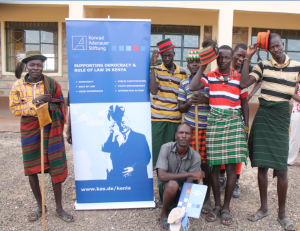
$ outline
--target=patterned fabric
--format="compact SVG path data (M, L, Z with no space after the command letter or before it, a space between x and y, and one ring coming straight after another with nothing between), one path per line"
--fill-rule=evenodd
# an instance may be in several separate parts
M173 45L171 39L169 38L167 38L157 43L157 45L160 51L158 52L161 53L175 47L175 45Z
M288 101L274 102L265 100L260 98L260 105L253 122L248 143L249 147L249 154L252 166L253 167L261 167L272 168L278 170L282 170L287 171L287 162L289 150L289 135L290 113L290 106Z
M207 159L206 144L206 129L199 129L198 132L198 141L199 153L201 157L201 165L203 162L203 164L207 163ZM191 142L190 145L195 151L196 149L196 137L195 130L193 130L193 137Z
M16 116L33 116L37 115L33 107L32 100L35 98L44 94L44 78L42 78L40 82L35 83L31 83L29 80L29 75L27 74L24 78L17 80L13 85L11 90L9 94L9 107L12 113Z
M217 165L244 162L246 163L248 153L248 149L246 141L244 135L245 135L243 123L241 117L241 110L232 110L216 108L212 108L208 116L208 125L206 135L207 161L210 166Z
M44 88L45 94L50 94L52 98L49 104L49 109L52 123L44 127L44 158L45 170L50 168L52 179L54 183L61 183L66 179L68 171L63 134L63 130L65 119L65 112L63 96L60 85L53 79L44 75ZM23 158L25 173L25 175L29 175L38 173L41 171L40 160L40 132L38 118L33 116L21 116L21 139L23 154ZM23 93L18 93L18 95L25 94Z
M181 101L186 102L194 95L194 91L190 91L189 87L191 80L191 76L188 77L190 78L181 81L179 88L178 99L178 101ZM210 106L207 104L199 104L198 107L198 128L201 129L206 129L207 125L207 114L208 114L210 110ZM192 127L195 127L195 105L192 105L189 109L187 113L185 113L184 118L185 122L189 123ZM201 92L204 96L209 97L209 88L205 88L197 91Z
M255 80L262 79L261 93L260 97L266 100L271 101L289 101L292 97L294 93L296 84L300 79L300 62L289 59L288 55L285 56L284 68L280 68L280 66L272 57L270 61L263 61L259 63L255 66L250 74L257 79Z
M156 95L154 95L151 104L151 115L152 121L165 121L179 123L181 122L181 114L178 107L178 91L180 82L184 79L188 78L188 74L186 72L184 68L180 67L175 64L176 68L173 74L169 73L166 67L165 67L163 63L161 65L156 67L155 70L156 80L158 84L158 91Z
M225 82L218 80L215 76L215 72L210 72L206 74L206 76L201 78L201 81L204 83L205 87L209 87L209 102L210 106L215 108L230 109L240 109L241 107L241 99L248 97L248 88L241 89L240 87L240 83L241 75L235 72L236 77L232 80Z
M300 111L300 103L294 100L293 107L293 111ZM299 83L297 84L298 88L297 91L297 95L300 96L300 84Z

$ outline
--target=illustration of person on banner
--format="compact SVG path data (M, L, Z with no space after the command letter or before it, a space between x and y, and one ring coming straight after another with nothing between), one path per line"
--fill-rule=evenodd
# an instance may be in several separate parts
M284 53L284 45L281 39L281 35L269 32L259 32L257 38L257 43L249 46L248 48L244 66L245 70L242 70L241 87L248 87L260 79L262 79L262 85L261 94L259 98L259 107L253 122L249 139L249 154L252 167L258 167L258 181L261 203L261 207L252 215L248 217L249 220L255 222L269 215L267 197L268 177L267 173L269 168L273 169L274 178L277 175L277 185L278 201L279 207L277 220L285 230L296 230L286 215L286 200L288 185L287 168L289 149L290 100L293 96L300 78L300 62L290 59L288 55ZM254 53L259 52L258 48L270 52L271 56L271 60L265 60L258 63L250 74L246 70L249 66L252 57Z
M184 79L188 78L188 75L185 69L174 63L175 52L174 51L174 46L169 38L167 38L157 43L159 50L160 51L154 50L150 62L150 73L149 90L153 96L151 104L152 132L152 142L153 164L155 167L160 149L163 144L171 141L175 141L175 134L178 126L183 118L179 110L177 96L180 82ZM158 66L154 66L160 54L162 60L162 64Z
M111 153L110 157L113 165L111 171L107 170L107 180L119 180L142 181L148 178L147 165L149 164L151 157L149 146L147 141L145 135L138 133L134 131L130 128L130 123L129 119L125 114L125 107L116 105L111 105L108 112L107 117L111 124L109 137L103 145L102 150L104 152Z
M188 79L182 80L179 87L178 97L179 105L179 109L181 113L185 113L184 120L192 126L193 130L193 135L191 143L191 147L196 151L196 142L198 142L199 151L198 151L201 157L201 168L205 173L205 178L203 178L203 184L208 186L204 203L201 213L208 214L211 210L210 191L211 187L210 172L210 167L207 163L206 142L207 115L209 113L210 109L208 97L209 97L209 87L197 91L200 93L196 94L194 92L190 91L189 86L191 81L194 77L202 64L200 62L200 49L188 50L188 57L185 58L188 62L187 66L191 74ZM195 105L199 106L198 107L198 126L196 129L195 118ZM204 48L211 45L213 42L213 40L207 40L202 43L202 47ZM196 140L196 130L198 133L198 140Z
M203 73L208 64L201 65L199 70L190 83L190 90L195 91L209 86L209 104L211 108L207 118L206 147L207 151L207 163L211 166L212 186L215 202L215 206L205 219L209 222L215 222L221 215L221 224L228 226L233 222L229 207L234 188L236 184L236 163L245 162L246 164L248 153L248 149L246 141L248 137L248 123L249 115L247 98L248 94L247 88L243 89L240 88L240 81L241 75L236 72L231 66L233 55L233 51L230 46L224 45L218 48L215 44L202 50L200 54L200 63L207 63L212 61L217 58L218 68L214 71L207 73L203 78ZM219 176L222 163L225 164L227 179L224 202L223 206L221 205L220 190L220 180ZM245 126L240 115L243 114ZM247 70L249 67L245 67Z
M35 106L37 107L45 103L49 103L49 110L52 122L44 127L44 163L45 171L51 175L52 182L56 203L56 210L55 215L67 222L73 222L73 216L64 211L62 204L62 192L61 185L66 179L68 172L63 133L65 118L64 100L60 85L54 79L42 74L45 60L48 58L43 56L40 51L27 51L26 56L19 54L20 60L16 67L15 74L18 79L13 85L9 95L9 107L12 113L16 116L21 116L21 138L25 175L29 177L29 182L33 193L36 199L39 208L28 216L28 221L36 221L42 216L42 208L41 193L37 174L41 172L41 154L40 145L41 141L39 121L36 115ZM21 76L25 66L29 72L23 78Z

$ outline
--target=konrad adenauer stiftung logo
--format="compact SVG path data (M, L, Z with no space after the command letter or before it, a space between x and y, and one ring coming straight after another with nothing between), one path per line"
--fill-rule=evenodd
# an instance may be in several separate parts
M87 36L72 36L72 50L87 50Z

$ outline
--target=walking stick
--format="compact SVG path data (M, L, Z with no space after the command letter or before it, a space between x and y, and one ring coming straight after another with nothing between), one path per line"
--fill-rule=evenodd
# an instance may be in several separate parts
M41 146L40 144L41 150L41 170L42 190L41 194L42 198L42 208L43 226L43 231L46 231L45 216L45 201L44 182L44 126L52 122L52 121L49 114L48 107L48 103L46 103L35 109L36 110L39 122L41 135Z
M297 231L299 231L300 229L300 221L297 229Z
M198 106L196 103L195 108L195 138L196 146L196 150L199 154L199 150L198 135ZM198 184L200 183L200 179L198 179ZM198 91L196 91L195 94L198 94Z
M45 200L44 195L45 197L44 188L44 133L44 127L43 127L39 130L41 130L41 167L42 189L42 209L43 225L43 231L46 231L45 216Z

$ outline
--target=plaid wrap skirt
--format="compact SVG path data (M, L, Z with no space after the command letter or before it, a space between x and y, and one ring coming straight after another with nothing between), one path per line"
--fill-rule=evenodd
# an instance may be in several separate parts
M201 164L203 164L207 163L206 143L206 129L199 129L198 132L198 143L199 149L198 151L201 157ZM196 149L196 139L195 130L193 130L193 135L191 143L190 141L190 145L195 151Z
M208 116L208 122L206 136L207 162L210 166L217 165L235 163L243 162L246 164L248 153L248 149L246 141L244 136L245 132L240 110L232 110L216 108L212 108Z

